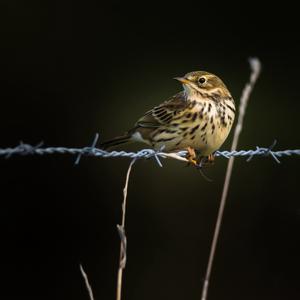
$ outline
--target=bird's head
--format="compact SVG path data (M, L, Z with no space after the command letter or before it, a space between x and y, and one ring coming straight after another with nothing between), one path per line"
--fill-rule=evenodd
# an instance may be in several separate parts
M202 94L205 93L216 93L222 96L230 96L229 92L222 80L217 76L208 72L202 71L196 71L188 73L182 77L176 77L174 78L182 83L187 95L196 94L198 92Z

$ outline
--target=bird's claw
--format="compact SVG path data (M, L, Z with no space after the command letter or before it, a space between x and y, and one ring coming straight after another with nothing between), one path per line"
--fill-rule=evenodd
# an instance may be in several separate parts
M215 156L212 154L211 154L207 156L199 156L197 159L196 153L194 149L190 147L187 148L188 153L186 159L187 157L188 162L188 166L191 165L195 166L197 169L201 169L204 167L210 166L214 164Z
M196 157L197 159L196 153L194 149L190 147L189 148L188 146L187 151L188 152L186 158L188 161L188 166L191 165L196 166L194 167L198 167L198 163Z

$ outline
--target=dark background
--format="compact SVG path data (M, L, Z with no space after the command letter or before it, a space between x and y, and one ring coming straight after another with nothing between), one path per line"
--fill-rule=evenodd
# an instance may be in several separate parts
M250 100L239 145L240 150L271 145L274 139L278 140L277 149L299 148L299 33L296 9L286 3L269 3L267 8L253 2L236 4L197 1L154 5L149 1L136 4L114 1L73 3L69 1L31 1L1 0L0 110L1 148L17 145L20 140L32 144L44 141L45 145L81 147L89 145L97 131L103 140L123 132L144 112L180 90L181 86L171 78L199 69L216 73L224 80L237 102L249 75L248 56L259 56L264 68ZM114 299L119 249L119 239L115 225L120 222L122 194L129 159L107 159L83 158L78 166L74 166L75 156L52 155L43 157L13 157L0 160L1 274L0 299L89 299L78 268L81 261L89 276L96 299ZM225 173L226 159L218 158L214 166L205 172L214 182L206 182L196 170L179 162L166 160L162 169L152 160L138 162L134 167L130 181L127 216L128 260L124 281L124 299L199 299ZM299 235L300 215L299 192L299 157L283 158L280 165L270 158L254 158L249 164L242 157L236 160L209 290L209 299L299 299ZM231 136L222 149L230 148Z

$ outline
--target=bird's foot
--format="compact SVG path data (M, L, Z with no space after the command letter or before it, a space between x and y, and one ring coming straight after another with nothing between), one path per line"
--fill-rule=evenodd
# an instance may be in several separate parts
M197 158L197 156L196 152L194 148L189 147L185 150L188 152L186 158L188 161L188 162L187 166L191 165L195 166L198 171L199 169L199 171L203 177L203 178L209 182L212 182L212 180L205 175L202 170L203 166L207 166L208 164L212 164L213 160L214 162L214 156L212 155L207 156L209 157L201 156Z
M197 169L201 169L201 168L213 165L215 160L215 156L212 154L211 154L207 156L197 156L195 149L191 147L186 148L187 152L188 152L186 158L188 161L188 166L191 165L195 166Z
M197 161L197 164L199 168L201 168L213 165L215 160L215 156L212 154L211 154L207 156L200 156Z
M188 148L186 149L188 153L187 154L186 158L188 161L188 165L192 165L196 167L198 167L197 156L194 148L190 147L186 147Z

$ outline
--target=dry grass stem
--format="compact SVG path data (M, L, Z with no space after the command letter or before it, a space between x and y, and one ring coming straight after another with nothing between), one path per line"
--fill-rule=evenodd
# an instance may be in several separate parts
M221 225L223 217L224 209L227 197L230 182L234 161L234 157L231 157L228 162L224 184L216 223L212 242L209 257L202 293L201 300L206 300L210 279L210 277L214 259L216 247L218 240ZM251 69L251 74L249 82L246 85L244 89L240 100L238 121L235 128L231 151L233 151L237 149L238 142L241 131L242 131L244 118L249 98L261 70L261 65L260 61L256 58L251 58L249 61Z
M85 284L89 295L90 300L94 300L92 289L88 279L88 277L83 268L81 264L80 265L80 270L82 275L84 279Z
M125 232L126 210L127 199L127 195L129 179L132 167L136 160L137 159L133 159L130 164L128 168L126 177L125 184L123 191L122 215L122 218L121 225L117 225L118 232L119 232L121 242L120 243L120 254L118 272L117 279L116 300L121 300L122 285L123 273L124 268L125 270L126 260L126 256L127 240Z

